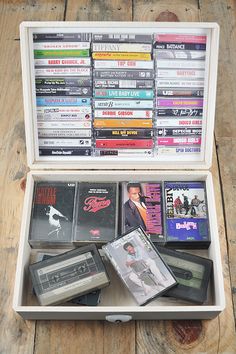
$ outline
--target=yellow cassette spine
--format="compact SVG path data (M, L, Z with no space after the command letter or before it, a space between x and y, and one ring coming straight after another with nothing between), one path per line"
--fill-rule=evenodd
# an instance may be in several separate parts
M93 59L103 60L148 60L146 61L151 60L151 54L149 53L135 53L117 52L93 52L92 55Z

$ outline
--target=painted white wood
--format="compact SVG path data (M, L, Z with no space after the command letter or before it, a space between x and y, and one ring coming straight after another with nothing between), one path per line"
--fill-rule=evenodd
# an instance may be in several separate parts
M22 70L24 99L27 158L28 166L32 169L131 169L206 169L210 168L212 160L214 120L218 55L219 26L215 23L192 23L128 22L122 22L122 28L120 22L23 22L21 25L21 38ZM195 155L170 157L171 156L148 158L134 157L130 158L112 157L91 157L53 156L43 157L38 155L38 140L36 122L35 94L33 78L32 32L55 32L59 30L66 32L76 31L97 33L102 31L109 33L117 30L121 33L132 31L132 33L143 33L145 28L145 33L166 32L164 33L172 32L181 33L186 32L194 34L207 34L209 39L207 48L205 88L204 101L204 115L206 115L206 121L203 126L202 145L202 152L199 156Z

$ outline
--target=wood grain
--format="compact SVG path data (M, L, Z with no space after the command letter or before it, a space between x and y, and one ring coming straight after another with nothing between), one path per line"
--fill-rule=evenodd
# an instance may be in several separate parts
M106 0L96 0L98 1L88 0L81 1L73 0L69 0L67 4L66 15L66 20L69 21L132 21L132 0L112 0L114 1Z
M189 0L185 1L179 0L169 0L168 2L164 0L153 0L149 1L141 0L133 0L133 21L161 21L166 22L183 21L181 22L199 21L199 15L198 2L195 0Z
M216 127L215 129L216 137L236 137L236 118L234 120L236 108L236 84L235 86L236 68L236 3L232 0L224 0L226 1L214 0L209 1L199 0L202 21L217 22L220 26L220 37L219 56L218 79L217 91L216 110Z
M65 353L68 346L71 348L70 353L104 353L131 354L135 352L135 326L134 322L124 324L116 325L106 322L97 322L87 321L79 322L71 321L69 322L37 322L35 344L35 353ZM132 10L131 1L81 1L68 0L64 18L69 21L85 20L108 21L114 20L125 21L132 21ZM45 331L45 323L47 329Z
M24 194L20 186L21 181L27 170L25 151L25 145L21 81L21 77L19 39L19 24L25 20L58 20L62 19L64 7L64 1L58 1L56 5L49 1L0 1L0 36L1 45L0 68L0 79L5 88L1 90L0 101L1 112L0 129L0 190L1 194L0 215L1 270L0 277L1 288L0 293L0 353L20 353L24 354L33 353L35 324L34 322L25 322L12 311L12 300L19 234L21 219L21 212Z

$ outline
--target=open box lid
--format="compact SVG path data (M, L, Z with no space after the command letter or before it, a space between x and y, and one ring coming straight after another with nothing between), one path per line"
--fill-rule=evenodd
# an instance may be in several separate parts
M216 87L217 77L218 53L219 37L219 26L215 23L200 23L138 22L29 22L23 22L20 27L21 52L24 107L26 139L27 157L28 166L33 169L122 169L208 169L211 167L212 159L214 136L213 136L215 111ZM106 33L161 34L166 33L202 35L207 35L205 66L203 106L201 146L201 152L197 154L189 154L185 155L180 152L178 155L161 155L156 154L152 157L142 157L98 156L39 156L39 150L37 124L36 101L34 66L33 33L71 33Z

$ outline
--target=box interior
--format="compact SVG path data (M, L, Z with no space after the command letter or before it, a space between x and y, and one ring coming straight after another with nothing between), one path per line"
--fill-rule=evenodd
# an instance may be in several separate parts
M209 288L207 301L202 305L198 305L173 298L161 297L154 300L142 307L143 311L150 307L156 310L162 310L167 307L169 311L181 306L186 311L193 309L201 311L205 309L214 308L221 305L224 300L223 288L221 274L222 274L221 267L218 235L214 205L214 197L210 172L204 172L158 172L148 171L148 173L140 171L133 171L128 173L117 171L116 175L111 171L95 171L91 174L84 171L80 172L68 172L56 171L52 173L39 171L34 173L29 173L27 183L24 211L16 279L15 306L21 307L22 306L32 310L45 310L49 312L50 308L60 312L64 307L72 309L76 312L85 311L79 306L67 304L53 307L47 306L48 307L39 306L36 298L33 294L28 270L28 266L35 252L28 244L28 235L30 223L30 213L32 202L34 181L120 181L138 180L142 182L163 181L206 181L209 219L210 224L211 244L208 250L189 250L188 252L212 259L214 264L213 274ZM105 261L106 267L112 283L109 287L102 289L101 297L101 301L97 308L103 310L105 306L113 309L113 310L132 307L134 311L140 311L140 307L136 303L133 298L118 277L111 264ZM86 307L87 311L93 311L95 307ZM56 252L50 249L49 252Z
M23 83L26 129L27 151L28 163L31 169L46 169L50 168L59 169L89 169L93 168L100 169L128 169L133 168L144 169L148 168L155 169L168 169L171 164L173 169L206 169L210 167L212 158L214 119L215 95L217 71L218 43L218 28L216 24L154 23L144 23L140 28L140 23L124 23L124 27L120 28L119 22L103 23L94 23L81 22L80 24L71 22L62 24L58 23L33 23L22 23L21 36L22 70L24 78ZM34 76L33 40L32 33L42 33L61 32L84 32L97 33L102 32L107 33L116 32L123 33L127 32L134 33L144 33L148 34L159 33L186 33L190 34L207 35L208 38L206 52L206 63L204 85L204 95L203 118L202 133L201 154L196 154L162 155L151 157L142 157L136 156L130 157L108 156L104 157L82 156L39 156L39 150L37 129L36 108L36 100Z

